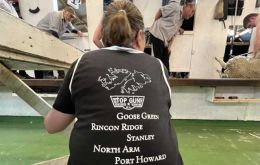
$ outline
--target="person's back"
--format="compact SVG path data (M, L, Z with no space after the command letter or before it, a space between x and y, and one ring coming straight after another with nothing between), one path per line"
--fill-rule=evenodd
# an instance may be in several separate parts
M60 13L57 11L53 11L51 12L50 12L44 17L40 20L36 26L38 28L42 30L51 30L52 26L55 26L55 24L51 25L51 23L50 25L51 21L59 22L59 17Z
M171 105L171 100L170 96L171 92L167 79L166 73L168 72L159 60L144 53L143 52L145 44L143 30L144 28L143 19L140 12L132 3L121 1L117 1L108 6L108 12L104 15L103 24L103 42L105 46L111 45L113 46L87 53L80 58L73 64L66 77L53 106L54 108L48 115L45 120L45 124L48 131L52 133L62 130L75 116L78 119L75 124L72 131L70 141L70 156L68 164L85 165L135 164L162 165L183 165L182 160L178 150L177 140L175 132L171 128L169 109ZM62 119L63 123L61 127L56 123Z
M77 121L71 135L70 146L71 153L70 158L71 164L89 164L93 165L108 164L123 164L122 162L128 161L132 164L144 163L162 165L170 165L181 164L181 159L177 147L176 135L171 131L169 109L171 104L169 87L167 85L165 74L158 60L146 54L139 52L129 52L119 47L111 47L109 48L100 50L86 54L82 58L75 72L71 88L72 98L75 102ZM94 71L99 74L93 74Z
M181 12L182 8L179 2L174 0L172 0L165 6L164 6L160 9L162 13L162 16L156 20L155 21L150 30L151 34L158 38L162 40L166 46L168 45L168 41L169 41L174 37L172 36L176 35L183 22L182 14Z
M155 57L160 59L169 71L170 68L169 63L169 57L171 54L171 45L175 36L179 31L181 35L185 31L181 28L182 22L183 24L183 19L188 19L192 16L194 15L195 9L195 1L193 0L186 0L182 7L180 4L180 0L170 0L168 4L162 7L156 12L155 16L155 20L149 31L150 31L150 37L153 53Z

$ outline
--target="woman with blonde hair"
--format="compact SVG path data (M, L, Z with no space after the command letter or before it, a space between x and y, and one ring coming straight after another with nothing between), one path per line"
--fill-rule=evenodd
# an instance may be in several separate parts
M102 40L106 48L101 49L89 52L80 57L71 67L66 76L63 84L59 92L52 109L45 118L45 125L48 132L53 133L58 132L63 130L76 118L70 139L70 155L68 164L73 165L113 165L126 164L169 165L182 165L182 160L178 148L176 135L174 131L171 127L169 109L171 105L171 90L167 81L166 70L161 61L143 52L145 44L143 28L144 30L144 25L141 13L133 3L124 1L115 1L109 5L107 12L104 14L102 36Z
M99 48L103 48L104 46L101 40L102 38L102 27L103 29L102 25L102 21L101 21L96 28L93 36L93 40L92 40L95 45ZM104 6L105 4L104 9L106 10L107 5L113 1L113 0L110 0L105 2L104 0ZM133 0L124 0L126 1L133 2ZM114 0L115 1L117 0Z

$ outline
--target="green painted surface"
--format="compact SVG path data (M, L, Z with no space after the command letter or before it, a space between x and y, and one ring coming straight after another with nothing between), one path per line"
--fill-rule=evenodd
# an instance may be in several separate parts
M53 135L48 134L44 129L43 122L43 118L39 117L0 117L0 165L28 165L39 162L63 156L68 154L68 135L61 133Z
M215 121L183 120L173 121L177 132L179 143L179 147L185 163L187 165L260 165L260 122L227 121Z
M175 120L173 124L177 132L179 143L180 151L184 159L185 165L260 165L260 122L225 121L211 121L189 120ZM68 136L64 134L60 134L50 135L45 132L43 125L43 119L39 117L0 117L0 165L26 165L63 156L68 154Z

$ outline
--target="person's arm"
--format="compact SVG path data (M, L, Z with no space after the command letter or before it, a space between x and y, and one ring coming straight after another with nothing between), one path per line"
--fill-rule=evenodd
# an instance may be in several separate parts
M162 15L162 13L161 9L159 9L156 14L155 17L155 21L159 19Z
M258 18L256 21L256 32L254 46L254 57L259 50L260 52L260 21Z
M57 38L59 38L59 36L57 32L52 30L49 30L50 34L51 34Z
M171 53L171 47L173 42L173 38L169 40L168 43L168 54L170 57Z
M185 30L181 28L180 27L179 32L181 35L183 34Z
M104 46L101 40L102 38L102 21L101 21L96 28L93 36L93 41L95 45L99 48L103 48Z
M73 33L78 34L78 36L83 37L84 36L82 32L74 27L71 22L69 23L67 28Z
M72 96L70 91L69 88L70 83L74 69L76 61L72 64L72 65L68 71L60 88L57 96L54 102L53 107L48 113L45 118L44 120L44 124L46 128L46 130L50 133L54 133L59 132L63 130L74 120L75 116L75 106L73 101L72 100Z
M71 32L76 34L81 37L85 36L84 35L80 30L74 29L72 30L71 31Z
M74 119L75 118L74 115L70 114L63 113L53 108L53 109L50 110L44 120L44 124L46 129L48 133L56 133L64 130Z
M85 34L80 31L77 32L78 36L83 37L84 35Z

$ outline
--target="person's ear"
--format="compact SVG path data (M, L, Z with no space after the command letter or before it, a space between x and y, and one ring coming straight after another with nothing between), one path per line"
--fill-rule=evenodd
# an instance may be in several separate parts
M135 40L133 43L133 48L143 51L144 51L145 44L145 40L143 31L140 30L136 33Z

